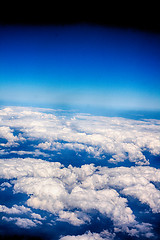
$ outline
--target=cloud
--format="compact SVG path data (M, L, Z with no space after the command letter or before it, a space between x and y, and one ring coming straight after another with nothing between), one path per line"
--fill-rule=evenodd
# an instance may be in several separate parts
M133 186L128 187L123 189L122 193L126 194L124 195L129 195L133 196L137 198L143 203L145 203L149 205L153 212L154 213L159 213L160 211L160 191L156 189L154 185L150 183L148 183L143 185L141 184L137 184Z
M32 213L31 216L32 218L41 220L45 220L46 218L47 217L42 218L40 214Z
M146 119L142 121L115 117L110 117L94 116L82 114L76 114L70 118L64 116L58 116L52 113L43 112L43 109L31 108L13 107L11 108L5 108L0 110L0 137L6 139L7 143L1 143L2 147L12 146L26 140L36 140L40 141L36 147L43 150L60 151L63 149L69 149L80 152L85 151L90 155L101 158L105 154L109 154L113 156L108 160L112 163L122 162L127 159L132 162L138 165L149 165L149 160L145 157L143 152L146 150L155 155L160 154L160 139L159 135L160 127L160 120ZM43 154L44 158L48 156L36 150L33 156L38 156ZM20 131L17 135L14 136L13 129Z
M3 149L1 150L0 151L0 155L6 155L10 153L8 152ZM0 144L1 146L5 146L2 144ZM5 145L6 147L6 144Z
M7 144L3 143L0 144L2 146L12 146L10 145L15 146L18 144L14 143L18 140L18 137L13 135L13 130L9 129L11 128L9 127L2 126L1 128L0 126L0 138L4 139L8 141Z
M7 214L22 214L26 213L31 212L30 208L28 208L22 205L23 206L19 206L15 204L16 205L14 205L10 208L9 208L4 205L0 205L0 212L3 212Z
M75 226L79 226L86 223L86 222L90 222L90 218L85 214L81 212L76 211L74 212L64 211L60 211L59 214L59 218L56 220L61 221L67 222Z
M102 240L106 239L107 240L113 240L115 238L115 234L110 233L106 230L100 233L91 233L90 231L82 235L72 236L68 236L70 235L63 237L61 237L60 240Z
M21 156L26 155L32 155L34 157L42 156L45 157L49 157L50 155L40 151L37 149L34 151L21 151L23 150L19 151L10 151L11 154L16 154Z
M79 167L72 167L71 165L66 168L62 164L54 162L48 162L44 160L28 158L23 159L19 158L15 158L11 159L0 159L0 177L5 179L15 179L11 181L15 193L21 192L27 194L29 198L26 203L31 207L37 209L45 210L57 216L57 221L65 221L77 226L86 223L90 221L90 210L94 209L112 220L115 227L116 228L129 233L137 235L140 230L141 223L139 223L128 204L126 196L130 195L136 198L143 203L148 204L154 213L160 212L160 208L159 204L160 200L160 194L159 190L155 188L153 182L160 182L160 170L148 166L130 167L132 168L123 167L109 168L100 166L96 167L92 164ZM42 220L40 216L38 220ZM74 209L80 209L78 211Z
M138 238L142 237L149 238L153 238L153 237L155 238L154 234L152 233L152 229L153 229L151 224L142 222L141 224L138 224L134 227L136 228L130 228L126 226L125 231L125 232L129 234L129 236ZM120 232L121 232L121 229L120 229L116 227L115 226L114 231L115 233Z
M138 199L140 202L148 205L153 213L160 213L160 192L154 183L160 182L160 170L149 166L149 160L145 158L144 151L146 150L155 155L160 155L160 121L151 119L140 121L128 119L97 116L93 116L85 114L73 114L73 117L64 116L59 116L55 113L44 112L43 109L29 108L12 107L0 109L0 138L5 139L5 144L2 140L0 154L3 158L0 161L0 178L11 180L10 183L5 182L0 185L2 191L7 187L13 187L13 193L25 193L28 197L26 203L28 207L15 205L10 208L4 205L0 205L0 211L5 214L26 214L32 219L15 217L9 218L3 215L2 220L13 222L18 226L24 228L30 228L42 223L47 218L42 218L40 214L34 213L28 208L40 209L46 211L54 215L56 221L62 221L77 226L90 223L92 216L92 210L94 210L112 221L115 233L122 232L135 237L143 236L148 238L153 236L152 230L152 226L148 223L139 222L132 208L128 203L128 196ZM76 153L85 152L90 156L102 159L106 154L110 156L109 162L114 163L123 162L128 160L138 166L129 168L127 167L118 167L110 168L98 166L96 168L93 164L83 165L80 167L74 167L70 165L66 168L59 162L50 162L46 161L51 155L48 151L61 153L61 149L67 149L75 151ZM63 240L72 239L112 239L116 236L106 230L106 232L96 233L88 232L80 236L70 236L62 237ZM25 142L27 147L21 151L15 147ZM18 158L4 158L4 154L10 157L8 154L17 154ZM21 158L26 154L31 155L33 158ZM41 156L46 160L36 159Z
M11 184L7 182L3 182L0 186L3 187L8 187L9 188L13 186Z
M8 218L4 216L3 215L2 220L4 220L8 222L14 222L18 227L28 229L32 227L36 227L37 226L36 223L29 219L25 218L13 217L15 218L10 217Z

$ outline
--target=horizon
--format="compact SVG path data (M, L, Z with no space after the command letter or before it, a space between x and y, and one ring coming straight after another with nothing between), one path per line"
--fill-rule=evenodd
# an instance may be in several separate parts
M3 105L41 105L45 106L58 105L92 107L111 109L130 110L160 110L160 70L159 66L160 56L160 34L148 33L138 31L98 26L84 25L81 24L77 25L53 26L0 26L0 32L1 36L0 43L0 50L1 54L0 61L0 103Z
M115 28L85 24L77 25L51 26L0 26L0 238L5 239L78 240L88 240L159 239L160 235L159 223L160 219L160 83L160 34L143 32L131 29Z

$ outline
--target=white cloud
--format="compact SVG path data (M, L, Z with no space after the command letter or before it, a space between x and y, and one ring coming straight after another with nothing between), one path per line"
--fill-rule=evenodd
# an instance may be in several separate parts
M100 233L101 234L97 233L91 233L90 231L82 235L72 236L68 236L70 235L63 237L61 237L60 240L105 240L103 239L108 240L113 240L115 236L115 234L110 233L106 230Z
M160 170L144 165L149 165L149 160L144 156L143 151L146 150L155 155L160 154L160 121L151 119L140 121L128 119L94 116L83 114L77 114L71 118L63 116L57 116L52 113L43 112L44 109L11 107L0 110L0 138L6 139L7 143L1 143L0 155L12 153L22 156L28 153L34 157L40 156L49 157L45 150L61 152L62 149L69 149L78 152L85 151L90 155L101 158L106 154L112 155L109 162L114 163L121 162L128 160L140 166L130 168L124 167L109 168L105 167L96 167L92 164L88 165L83 165L79 168L70 166L66 167L59 163L43 161L42 159L24 158L0 159L0 177L6 179L10 179L15 193L24 193L28 195L28 199L26 203L29 206L34 208L48 211L56 216L57 221L64 221L76 226L90 222L90 210L94 209L112 220L115 232L124 231L132 236L140 236L152 237L152 226L147 223L139 223L131 208L128 205L127 196L131 196L137 198L140 202L148 205L153 213L160 213L160 191L155 187L154 182L160 182ZM9 218L3 217L3 220L11 221L21 227L27 228L41 224L40 220L46 220L38 214L30 212L27 207L14 205L10 208L0 204L0 211L6 214L20 214L28 211L32 219L22 218ZM102 233L92 233L88 232L80 236L67 236L62 238L63 240L72 239L106 239ZM26 140L36 140L37 145L31 145L31 151L20 150L12 150L12 146L16 147L17 145ZM6 183L2 183L0 188L11 187ZM10 147L11 150L4 150L5 147Z
M63 182L58 179L46 178L25 177L18 180L13 189L17 192L23 192L29 194L27 195L32 195L30 199L27 201L28 205L37 208L43 209L53 213L57 213L59 211L64 208L64 199L67 198L67 192L64 186Z
M1 128L0 126L0 138L5 139L8 141L5 145L5 143L1 143L0 145L3 146L9 146L13 145L11 146L16 146L16 143L15 143L18 139L18 137L13 135L13 130L9 129L11 128L9 127L2 126Z
M13 186L11 184L7 182L3 182L0 186L3 187L8 187L9 188Z
M0 212L3 212L7 214L22 214L26 213L31 212L30 208L28 208L22 205L23 206L19 206L15 204L16 205L14 205L10 208L9 208L4 205L0 205Z
M47 157L51 156L47 154L38 150L37 148L35 151L21 151L23 150L19 151L10 151L11 155L13 153L21 156L26 155L32 155L33 157L44 156L42 157Z
M128 187L123 189L122 193L124 193L126 195L130 195L136 197L143 203L144 203L148 204L154 213L159 213L160 211L160 191L156 189L154 185L150 183L148 183L144 185L140 184L137 184L133 186Z
M2 220L4 220L8 222L14 222L18 227L28 229L32 227L36 227L37 226L36 223L29 219L25 218L21 218L17 217L14 218L10 217L8 218L4 216L3 215Z
M96 167L92 164L88 165L83 165L79 168L70 166L67 168L59 163L49 162L43 160L27 158L25 159L0 159L0 177L10 179L15 178L11 182L14 186L15 193L20 192L27 194L29 198L27 201L28 206L38 209L45 210L56 215L60 221L66 221L74 225L79 225L89 221L88 211L94 209L112 220L115 227L131 234L139 232L140 223L137 222L136 218L128 204L127 199L124 195L130 195L139 199L141 202L149 205L153 212L160 212L160 207L159 203L160 199L160 192L157 190L152 182L160 182L160 170L148 166L130 167L132 168L122 167L113 168L101 167ZM120 194L115 190L119 188ZM79 212L74 210L79 208ZM86 215L81 215L81 211Z
M47 217L42 218L40 214L32 213L31 216L32 218L41 220L45 220L46 218Z
M81 212L76 211L74 212L64 211L60 211L59 214L59 218L56 220L67 222L73 225L78 226L79 226L86 223L86 222L90 222L90 218L85 214Z
M0 110L1 121L0 122L0 136L9 142L6 144L0 144L4 146L10 146L26 139L34 140L35 139L43 141L36 147L46 150L59 151L65 148L72 149L76 151L85 151L96 157L100 157L105 153L113 155L109 161L114 163L118 162L122 162L127 159L132 162L134 162L138 165L148 165L149 163L148 158L147 160L142 151L147 150L156 155L160 154L160 138L159 134L160 130L160 120L155 120L151 119L140 121L122 118L95 116L82 114L78 114L71 118L63 116L57 116L48 112L44 113L42 109L32 108L27 108L14 107L10 108L7 108ZM13 136L13 128L17 129L21 131L17 136ZM57 141L66 141L62 143Z
M8 152L3 149L1 150L0 151L0 155L6 155L10 153ZM4 144L0 144L2 146ZM6 145L5 144L5 146L6 146Z
M141 237L152 238L150 237L154 238L153 237L155 238L154 234L152 233L152 229L153 229L151 224L142 222L141 224L137 224L136 223L135 228L130 228L126 226L125 228L125 232L129 234L132 237L140 238ZM121 232L121 229L120 229L116 227L115 226L114 231L115 233L120 232Z

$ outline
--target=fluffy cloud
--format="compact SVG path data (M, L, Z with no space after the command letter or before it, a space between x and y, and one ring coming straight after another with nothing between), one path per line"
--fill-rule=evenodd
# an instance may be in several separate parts
M160 170L148 166L150 160L145 158L144 151L146 150L155 155L160 155L160 120L146 119L140 121L122 118L95 116L84 114L75 114L71 117L65 115L61 116L50 110L31 108L9 107L0 110L0 131L1 145L0 155L4 158L0 160L0 178L11 180L10 183L5 182L0 185L1 190L12 186L14 193L23 193L29 195L26 204L30 207L47 211L55 216L56 221L60 221L67 222L75 226L79 226L83 224L90 224L91 218L91 213L93 209L112 221L115 233L121 231L133 237L152 237L152 226L148 223L139 222L128 203L128 196L138 199L140 202L148 205L153 213L160 213L160 192L154 183L160 182ZM55 151L61 153L61 149L68 149L77 152L87 151L88 155L104 159L106 154L110 156L109 163L118 163L127 160L139 166L129 168L127 167L121 167L109 168L100 166L96 167L92 164L79 167L74 167L70 165L66 168L60 162L50 162L39 159L29 158L22 158L25 154L36 158L40 156L47 159L54 156L47 151ZM13 222L18 226L24 228L30 228L42 223L47 218L42 218L40 214L34 213L28 207L15 205L9 208L4 205L0 205L0 212L7 214L26 214L32 219L24 218L3 216L2 220ZM70 236L62 237L63 240L74 239L113 239L115 235L107 231L99 233L94 233L88 232L80 236ZM25 142L27 147L23 149L15 148ZM10 154L15 154L21 157L20 158L10 158ZM8 159L3 157L7 155Z
M1 128L0 126L0 138L4 139L8 141L7 144L1 143L2 146L9 146L13 145L11 146L15 146L18 144L14 143L18 140L18 137L13 135L13 130L9 129L11 128L9 127L2 126Z
M115 236L115 234L109 233L109 232L105 230L106 231L101 232L100 234L96 233L91 233L89 230L89 232L82 235L73 236L69 236L61 237L60 240L105 240L103 239L109 240L113 240Z
M32 213L31 212L31 217L35 219L44 220L46 219L46 217L42 218L40 214Z
M2 220L4 220L8 222L14 222L17 226L21 228L25 228L28 229L32 227L36 227L37 226L36 223L29 219L25 218L21 218L17 217L14 218L10 217L8 218L4 216L3 215Z
M151 224L142 222L141 224L137 224L136 227L137 228L130 228L126 227L125 229L126 233L127 233L132 237L139 237L137 238L142 237L149 238L153 237L155 238L154 234L152 232L152 226ZM115 234L116 233L121 231L122 230L116 227L114 229Z
M110 162L113 163L122 162L127 159L132 162L134 162L138 165L148 165L149 163L148 158L147 160L142 151L147 150L156 155L160 154L160 138L159 134L160 128L160 121L151 119L140 121L122 118L95 116L80 114L76 114L74 117L70 118L63 116L58 116L47 112L43 112L43 109L13 107L11 108L5 108L0 111L0 137L6 139L7 144L1 143L2 146L9 146L18 144L20 142L27 140L37 140L42 142L37 145L37 147L44 150L59 151L62 149L71 149L77 151L84 151L96 157L102 157L105 153L112 155ZM20 131L17 135L14 136L13 129ZM41 155L43 154L39 152L35 152L35 156ZM23 154L20 151L19 154Z
M22 205L23 206L19 206L15 204L15 205L12 206L12 208L9 208L4 205L0 205L0 212L3 212L9 214L22 214L26 213L31 212L30 208L28 208Z
M57 162L48 162L43 160L27 158L25 159L0 159L0 177L3 178L10 179L15 178L10 182L13 184L15 193L19 192L27 194L29 198L27 201L28 206L38 209L45 210L58 216L58 221L65 221L77 226L86 223L90 221L89 212L90 210L94 209L112 220L115 228L133 235L133 234L137 235L141 225L137 220L131 209L128 205L127 198L123 197L130 195L139 199L141 202L149 205L153 212L160 212L160 194L159 190L155 188L153 182L160 182L160 170L147 166L132 167L130 168L124 167L110 168L97 166L96 168L93 164L87 165L83 165L79 168L70 166L67 168ZM78 209L82 211L74 210Z
M3 187L8 187L9 188L13 186L11 184L7 182L3 182L0 186Z
M60 211L59 214L59 218L56 220L67 222L75 226L79 226L86 223L86 222L90 222L90 218L85 214L81 212L76 211L74 212L64 211Z

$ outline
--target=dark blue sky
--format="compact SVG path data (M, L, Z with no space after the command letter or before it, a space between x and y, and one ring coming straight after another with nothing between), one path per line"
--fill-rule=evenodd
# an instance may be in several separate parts
M0 104L25 104L32 105L36 104L41 105L63 104L68 105L82 105L100 106L108 108L137 109L160 109L160 35L151 33L140 32L133 30L114 29L99 26L81 25L65 25L67 26L30 27L24 26L20 27L12 26L0 26Z

